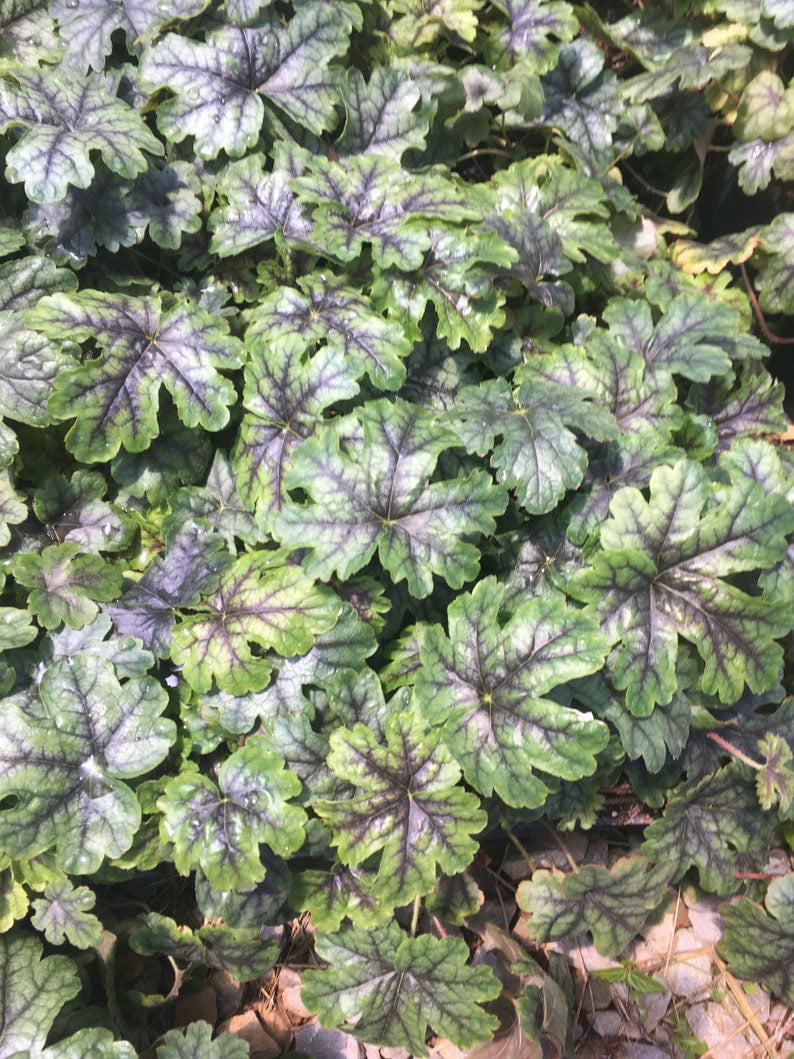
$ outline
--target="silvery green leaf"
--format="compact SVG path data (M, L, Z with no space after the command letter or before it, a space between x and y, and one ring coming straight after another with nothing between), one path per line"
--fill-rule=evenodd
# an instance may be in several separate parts
M21 136L6 156L6 175L13 182L24 181L26 193L32 201L42 203L57 202L65 197L69 185L86 189L94 178L94 167L90 159L90 151L99 151L106 166L122 177L133 177L147 167L145 152L160 155L163 149L138 114L117 96L118 77L93 73L83 78L71 77L59 67L47 67L31 70L7 65L0 76L0 126L4 131L8 126L21 129Z
M330 4L308 3L301 6L286 25L267 12L255 26L226 25L208 33L205 43L170 33L146 52L141 63L141 83L152 91L167 86L175 95L157 108L158 127L167 138L178 143L188 135L195 135L197 152L203 159L215 158L222 149L232 157L239 157L257 143L265 115L265 99L300 125L319 134L333 122L335 105L340 101L342 70L331 61L347 49L349 25Z

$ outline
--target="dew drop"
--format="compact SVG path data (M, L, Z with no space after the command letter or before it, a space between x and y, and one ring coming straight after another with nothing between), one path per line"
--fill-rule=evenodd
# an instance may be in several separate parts
M195 100L199 98L200 92L198 87L194 85L188 89L186 94L188 98Z

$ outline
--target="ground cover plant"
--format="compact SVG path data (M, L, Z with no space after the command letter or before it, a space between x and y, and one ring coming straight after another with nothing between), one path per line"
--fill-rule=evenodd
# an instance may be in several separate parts
M203 1023L172 1029L175 997L195 991L217 968L247 982L289 962L298 931L308 941L302 1000L324 1025L422 1057L439 1037L467 1050L491 1038L505 1012L525 1037L571 1053L570 1003L542 944L590 932L600 952L618 956L674 885L686 879L725 899L724 960L794 1006L794 873L769 880L765 869L772 844L794 845L794 710L785 690L794 591L791 453L773 439L785 429L782 386L765 367L794 305L794 96L789 79L794 11L780 0L570 4L561 0L171 0L0 1L0 491L3 596L0 602L0 1056L244 1056L248 1045ZM507 989L488 963L476 960L477 864L545 819L561 831L601 824L608 792L622 786L649 817L640 838L614 866L531 874L515 895L531 931Z

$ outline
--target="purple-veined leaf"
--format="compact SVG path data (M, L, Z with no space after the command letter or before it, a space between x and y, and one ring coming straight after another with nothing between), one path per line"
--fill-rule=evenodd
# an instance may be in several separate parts
M340 101L342 70L331 61L347 49L349 24L331 4L305 3L284 27L275 16L266 12L254 27L227 25L208 33L205 43L171 33L145 53L141 66L142 85L153 91L165 85L174 93L174 97L159 106L157 112L158 127L167 138L178 143L190 134L196 138L196 152L203 158L215 158L222 149L233 158L242 155L257 143L265 115L263 97L298 124L318 134L333 123L335 105Z
M458 597L448 610L449 639L437 625L426 629L421 646L422 666L416 674L414 701L429 724L436 725L469 783L486 796L495 790L509 805L534 807L543 803L549 789L534 770L573 780L596 771L595 754L604 748L609 737L605 725L588 713L562 706L545 695L557 686L598 670L608 649L593 623L580 613L567 608L562 600L540 597L520 602L504 625L498 621L505 587L487 577L470 593Z
M312 807L330 828L342 862L355 869L373 855L379 854L379 869L371 892L392 907L410 902L414 897L431 891L435 884L437 866L449 875L468 866L477 848L471 836L482 829L487 821L476 797L459 786L460 770L435 733L425 735L421 718L404 710L390 715L385 724L385 746L378 744L377 737L366 725L358 724L351 730L340 728L331 734L328 764L336 775L354 785L355 795L335 800L317 800Z
M142 917L143 925L130 936L130 945L133 950L143 956L161 953L189 963L199 963L207 967L224 969L242 981L259 978L266 974L277 959L282 928L253 928L235 929L224 926L205 925L195 930L177 924L172 918L156 913L149 913ZM232 1051L232 1055L238 1056L240 1051Z
M289 655L303 654L311 648L315 635L330 630L340 615L341 601L330 589L314 584L297 566L285 565L285 552L257 552L241 555L222 576L212 597L191 605L193 613L184 615L173 630L171 656L175 664L182 666L184 678L198 691L208 692L214 679L219 688L239 695L263 689L271 671L271 663L261 652L253 653L251 645Z
M763 367L753 364L746 367L738 380L715 379L690 392L690 402L698 413L707 415L713 420L717 434L716 452L720 453L730 448L735 440L761 433L775 434L785 432L786 422L783 407L784 386L771 376Z
M363 155L337 162L314 158L308 174L293 181L291 186L311 218L312 241L326 254L343 262L354 261L368 245L376 263L383 268L393 267L405 271L419 268L430 245L427 220L461 221L476 218L479 212L470 206L458 186L448 178L432 171L415 176L390 159Z
M314 355L308 356L304 339L288 330L284 334L274 335L272 344L254 340L245 372L244 413L232 459L241 496L270 523L287 499L284 477L291 464L294 451L306 438L316 432L323 420L323 413L328 406L357 394L358 386L350 364L340 355L337 343L319 349ZM302 295L290 288L283 288L277 300L282 305L294 295L301 310ZM279 317L261 320L262 329L278 331Z
M401 401L378 400L365 404L354 415L325 428L318 438L310 439L297 449L285 481L288 488L304 488L310 497L309 503L286 503L275 523L273 534L287 546L310 549L303 563L308 574L325 579L335 571L343 579L365 566L377 548L382 562L395 581L406 579L411 593L421 598L432 591L434 573L438 573L454 588L477 574L478 550L463 537L493 529L493 516L504 509L505 497L484 472L474 472L467 477L435 482L430 480L441 451L456 444L455 436L441 427L431 413Z
M563 255L561 240L550 228L528 211L524 210L486 216L483 222L483 230L494 232L502 241L516 252L516 261L509 266L508 274L521 282L534 300L545 306L558 308L567 316L573 312L575 302L573 289L565 281L547 278L568 274L573 266Z
M118 77L94 73L83 78L72 78L60 67L29 70L8 65L0 78L0 129L21 128L22 135L6 156L6 175L13 182L24 181L26 194L33 202L50 203L63 199L70 184L80 188L87 188L95 175L89 155L92 150L99 150L106 167L123 177L133 177L147 167L144 151L159 156L163 149L138 114L117 96Z
M70 480L59 474L52 476L34 495L33 509L40 522L47 526L48 537L57 542L73 542L79 544L84 552L95 553L106 551L118 551L129 545L133 532L133 525L123 511L103 499L108 486L101 474L87 470L77 470Z
M2 1051L8 1056L30 1055L31 1048L43 1055L47 1035L61 1007L77 995L81 988L76 967L72 960L62 955L48 956L42 959L42 943L24 928L15 928L0 936L0 992L2 999Z
M735 904L722 907L720 911L726 923L726 930L718 945L719 952L728 962L731 973L750 982L760 982L772 990L789 1005L794 1003L794 876L790 873L771 881L765 899L766 911L742 896Z
M378 389L397 389L405 379L404 358L410 353L411 345L398 321L385 321L368 299L351 286L322 273L303 277L299 282L300 290L284 286L263 300L254 312L246 336L246 342L264 342L275 350L257 348L250 361L256 368L258 360L275 358L276 364L287 356L276 351L287 340L291 352L295 338L300 338L305 345L323 342L332 360L322 361L334 399L352 395L357 391L338 393L344 378L355 379L366 373Z
M172 497L170 503L171 513L164 521L163 528L167 541L176 527L177 534L188 520L207 521L228 543L230 550L234 549L235 538L251 545L264 541L266 535L261 517L257 517L252 513L253 504L247 505L242 501L237 488L237 478L224 451L217 449L204 487L192 486L181 489Z
M337 156L374 154L399 161L405 151L424 147L429 115L435 107L424 104L415 109L422 96L421 85L394 67L375 66L367 83L360 71L354 67L348 71L347 81L342 93L347 116L343 134L334 146Z
M270 749L266 739L256 736L228 757L218 771L217 782L195 772L184 772L169 780L157 805L163 815L161 831L174 845L174 864L183 876L199 865L210 884L220 890L247 890L265 877L265 868L259 856L259 843L266 843L281 857L292 853L303 844L306 813L289 801L300 793L300 782L293 773L285 769L283 760Z
M166 655L170 647L170 636L177 609L195 604L201 596L215 589L221 574L232 562L224 542L205 521L188 521L170 542L165 558L154 557L140 580L124 593L115 605L104 608L121 635L138 637L148 649L158 656Z
M217 431L227 423L235 392L231 382L219 373L218 368L234 368L241 364L242 352L239 340L229 335L226 321L185 300L164 307L161 296L142 298L84 290L75 296L57 294L41 299L29 315L29 323L50 338L77 341L94 340L104 352L99 357L59 376L49 410L61 419L77 417L67 436L69 446L78 458L91 462L105 460L115 455L121 446L133 452L143 451L158 434L157 414L162 384L168 388L183 424Z
M62 622L74 629L79 629L96 617L99 611L98 602L108 602L121 594L121 569L109 564L98 555L84 554L80 543L73 541L47 547L40 554L32 553L18 555L12 561L11 571L18 583L30 589L28 596L28 609L36 615L43 628L54 629Z
M611 870L599 865L585 865L560 880L549 871L536 871L530 880L520 883L515 897L520 908L532 914L528 929L534 938L541 943L574 937L587 931L591 931L597 949L602 955L617 956L637 933L661 901L670 879L670 872L665 864L654 866L641 857L627 857L618 861Z
M20 523L28 516L28 509L22 498L16 493L12 476L9 470L5 468L0 468L0 546L4 546L9 542L11 535L9 527Z
M739 169L739 186L750 196L767 187L773 174L787 180L794 163L794 131L783 138L770 142L759 139L744 144L734 143L728 155L729 162Z
M407 937L394 921L385 926L371 930L355 929L316 938L318 955L332 965L328 971L310 971L304 976L303 999L326 1026L339 1026L364 1041L409 1048L414 1056L428 1056L425 1040L428 1026L463 1049L490 1038L497 1021L479 1006L497 995L500 987L489 967L467 967L468 950L461 938Z
M213 233L209 249L220 257L229 257L243 252L281 234L287 242L313 246L312 227L305 218L290 186L290 181L304 172L312 155L294 144L288 144L275 148L273 170L265 171L266 158L263 154L253 153L228 165L218 179L217 193L221 203L211 214L207 225Z
M761 811L753 786L743 780L737 765L728 765L688 787L681 785L668 801L663 818L646 827L642 851L649 858L664 866L671 881L677 881L693 864L697 869L701 885L707 890L719 893L731 893L735 888L734 872L739 869L738 855L757 851L761 855L776 826L774 815Z
M792 752L788 742L780 734L770 733L758 742L758 753L764 758L763 767L758 773L756 779L756 788L762 809L768 810L778 803L781 816L790 818L792 803L794 799L794 773Z
M509 27L496 33L496 40L511 59L521 56L528 56L533 70L543 74L553 67L558 56L558 49L552 39L563 42L570 41L576 33L578 24L570 4L556 0L495 0L494 5L508 17Z
M494 232L429 228L429 247L416 270L409 277L396 270L377 271L372 296L398 319L411 339L418 340L422 334L420 326L429 302L435 309L437 335L455 351L464 340L473 352L484 352L490 344L494 333L505 322L504 297L494 286L495 265L509 268L516 258L516 250L506 245Z
M32 901L33 914L30 922L36 929L42 932L52 945L61 945L66 938L72 946L83 949L100 944L102 939L102 924L90 911L94 906L96 899L92 891L86 886L74 887L67 877L48 884L45 888L43 898Z
M15 805L0 812L0 841L13 857L32 857L55 846L58 863L66 872L83 875L98 870L103 858L120 856L130 846L141 819L141 809L133 790L123 781L149 772L165 757L177 731L173 722L160 717L167 705L167 692L149 677L119 683L110 664L102 658L79 656L53 664L44 674L39 689L39 700L24 710L13 698L5 701L0 716L0 798L14 795Z
M794 312L794 269L791 258L794 251L794 212L781 213L762 233L764 252L761 256L761 265L756 281L762 307L770 312L790 313ZM792 134L792 155L794 155L794 134Z
M290 888L292 876L285 860L270 853L266 847L260 847L260 858L265 867L265 878L251 889L219 890L211 886L203 872L199 868L195 880L196 902L206 920L223 920L226 925L236 929L260 928L264 924L278 922Z
M69 43L64 63L82 74L89 68L100 71L104 68L106 56L112 51L111 38L114 32L122 31L126 39L126 47L135 54L141 50L141 42L156 31L160 25L194 17L207 7L208 0L170 0L166 6L159 0L82 0L77 5L70 0L54 0L50 5L51 14L58 20L60 36Z
M460 390L449 424L469 450L484 456L492 449L490 462L497 470L497 479L515 491L520 504L532 514L543 514L555 507L566 491L580 485L587 462L587 453L577 442L571 426L600 441L615 436L616 428L611 415L598 405L589 402L587 392L549 381L538 375L530 364L516 371L517 390L512 391L504 379L491 380Z
M658 467L650 478L650 502L636 489L628 486L616 493L610 506L611 518L601 527L601 551L594 556L592 570L575 574L569 590L578 598L592 601L590 611L601 620L604 633L615 645L612 661L614 686L625 690L627 707L638 716L648 716L656 703L669 703L677 686L675 667L679 635L693 642L704 662L701 689L730 703L740 696L746 683L755 692L767 690L777 681L782 654L774 639L789 628L782 608L741 591L725 579L732 573L769 568L785 555L785 532L792 516L781 495L765 496L760 483L737 479L711 507L707 507L710 489L701 465L682 459L673 468Z
M295 875L289 901L295 908L311 910L312 923L321 931L338 931L345 917L361 929L371 930L384 925L393 918L393 909L371 893L376 873L362 869L351 869L337 862L327 871L307 869Z
M42 660L47 667L60 660L72 660L78 655L104 658L112 664L118 678L143 677L155 662L151 652L143 648L141 640L130 637L116 637L106 638L111 629L111 618L103 612L80 630L73 630L66 626L48 635L39 647Z

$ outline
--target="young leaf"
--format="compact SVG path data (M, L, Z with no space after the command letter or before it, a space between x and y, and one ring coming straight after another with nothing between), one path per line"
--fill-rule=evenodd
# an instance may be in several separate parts
M209 430L219 430L229 419L228 407L235 399L234 387L216 369L238 367L243 357L239 340L228 335L227 322L184 300L164 309L160 295L146 298L84 290L75 296L55 295L42 299L32 311L30 323L53 339L84 341L94 340L105 354L60 377L49 410L62 419L77 417L66 438L72 452L87 463L108 459L122 447L134 452L143 451L158 434L157 414L160 389L164 383L173 397L181 420L189 427L200 425Z
M90 160L90 152L98 149L106 166L120 176L133 177L147 167L144 151L157 155L162 153L162 147L137 113L117 96L119 76L92 74L84 78L75 78L59 67L46 66L31 70L9 64L0 75L0 132L9 127L21 128L22 135L6 156L6 175L11 182L24 182L26 194L33 202L48 203L63 200L69 184L82 188L88 187L94 177L94 167Z
M763 809L768 810L779 801L781 814L788 815L794 800L794 768L792 768L792 753L788 742L778 734L771 733L758 742L758 750L765 758L763 768L757 775L756 785L760 804Z
M310 575L326 578L335 571L344 579L365 566L377 548L382 562L395 581L406 579L411 593L420 598L432 592L434 572L439 574L454 588L477 574L478 552L463 536L493 529L493 516L503 511L507 499L484 472L441 482L429 482L440 452L456 443L454 436L443 429L431 413L402 401L379 400L367 403L356 414L299 447L286 478L286 488L304 488L309 495L309 503L285 505L275 524L274 533L287 546L310 549L303 566ZM356 429L359 423L364 435L342 445L343 428Z
M614 436L616 428L612 417L602 408L589 402L585 392L545 380L529 369L515 374L519 387L512 392L504 379L491 380L459 391L451 425L469 451L484 455L493 449L490 462L498 469L497 479L515 490L520 504L532 514L545 513L553 508L568 489L576 488L581 482L588 457L569 427L573 427L599 440ZM502 440L494 446L497 436Z
M627 857L618 861L611 870L599 865L586 865L564 877L561 882L552 872L536 871L529 880L520 883L515 897L520 908L532 915L527 928L539 943L573 937L586 931L591 931L597 950L604 956L617 956L642 927L651 912L659 905L670 879L670 872L665 863L655 867L641 857Z
M180 490L170 500L171 514L164 520L163 529L167 540L175 528L178 535L189 520L193 519L211 524L219 534L225 538L230 549L234 550L236 538L252 546L265 539L265 532L261 524L262 519L254 516L247 505L243 503L238 492L236 476L224 451L216 448L215 456L204 487L187 487Z
M372 891L384 902L393 906L407 904L418 894L428 893L435 886L436 866L449 875L467 867L477 848L471 837L485 826L486 818L475 797L458 785L460 771L435 734L425 736L421 720L415 715L404 711L389 716L385 725L386 747L380 746L371 730L360 723L351 730L339 729L331 735L328 763L336 775L356 786L355 796L336 801L318 800L312 807L331 828L341 859L353 869L380 851L379 872Z
M766 911L745 898L739 898L735 904L722 907L720 911L726 922L725 934L717 944L719 952L728 962L731 973L750 982L761 982L774 992L788 1005L794 1004L794 876L790 873L771 881L765 899Z
M60 1009L80 991L81 986L74 963L68 957L59 955L42 957L42 943L22 929L15 929L0 936L0 994L2 1006L2 1036L0 1042L5 1056L28 1056L33 1051L42 1054L49 1030Z
M277 937L281 929L254 928L234 930L224 926L204 926L194 931L187 927L180 926L171 918L155 913L150 913L142 917L143 927L133 932L129 940L132 950L144 956L161 953L189 963L200 963L207 967L225 969L241 981L260 978L270 970L278 955Z
M265 870L259 855L259 843L268 843L275 853L285 856L299 848L304 840L305 811L288 802L300 792L300 783L292 773L284 769L284 761L270 750L265 739L253 736L244 746L229 756L218 772L218 785L199 773L183 772L170 780L157 804L164 817L161 827L165 837L174 843L174 862L179 872L185 875L199 865L212 886L220 890L248 890L265 877Z
M32 617L29 613L10 607L0 607L0 651L5 651L28 644L37 637L38 630L30 624Z
M269 347L266 362L271 359L270 349L276 349L287 340L293 345L298 335L304 344L324 342L338 378L357 379L366 372L377 389L397 389L405 379L404 359L412 348L399 323L386 321L375 310L371 302L355 289L322 273L310 275L299 280L300 291L284 286L262 301L252 315L246 338L247 342L264 340ZM252 359L253 363L264 360L259 347Z
M176 733L174 722L160 717L167 705L167 692L151 679L132 679L121 686L107 660L79 656L56 663L45 672L39 687L40 701L25 710L12 699L5 700L0 718L0 800L12 794L14 805L0 810L0 842L14 857L31 857L55 846L59 865L66 871L83 875L98 870L103 858L120 856L130 845L141 820L141 808L131 788L121 781L139 776L153 769L165 757Z
M121 592L121 571L96 555L80 554L81 546L77 541L46 547L40 554L31 553L15 556L11 568L17 582L30 588L27 606L45 628L54 629L62 622L78 630L96 617L99 609L95 601L107 602L116 598Z
M173 631L171 658L182 667L185 680L198 691L209 691L214 677L218 687L239 695L263 689L271 670L270 661L251 650L251 643L287 655L306 653L311 647L316 634L328 631L339 617L341 601L329 588L316 585L297 567L284 564L284 553L255 552L242 556L222 575L214 598L193 606L194 614L183 618Z
M485 796L495 791L510 805L535 807L542 804L548 792L547 785L532 772L536 769L569 779L578 779L595 771L595 756L609 740L606 727L589 714L565 707L543 696L557 686L596 670L602 663L607 649L593 624L580 613L567 608L562 601L543 598L525 599L503 625L499 621L505 587L486 577L471 593L457 597L448 610L449 640L437 625L427 628L421 647L422 666L416 676L415 701L428 722L439 726L442 737L461 767L467 780Z
M702 887L717 893L729 893L735 886L734 872L738 870L737 855L762 849L774 829L775 819L761 812L753 787L742 780L737 766L727 766L691 786L678 789L668 801L663 820L657 820L646 829L642 853L665 867L672 881L678 880L691 865L696 865Z
M610 504L611 517L601 528L602 551L594 556L593 569L574 575L569 590L578 598L592 601L590 610L601 619L603 631L616 646L614 660L614 686L626 690L626 705L637 717L650 714L655 704L669 702L677 685L675 668L679 635L693 641L705 665L700 687L728 703L740 697L745 683L754 691L765 691L777 681L782 651L773 639L786 631L789 622L775 606L744 593L724 579L730 574L773 566L784 554L789 513L781 495L764 496L760 483L737 480L714 507L704 510L709 494L708 482L701 466L683 459L674 468L658 467L651 476L649 502L635 488L620 489Z
M195 136L197 153L204 159L215 158L221 150L237 158L257 143L265 114L262 96L298 124L319 135L334 121L334 106L340 101L341 69L330 64L334 57L346 51L349 24L333 6L317 3L304 3L285 27L269 13L254 27L226 25L207 34L205 43L171 34L146 52L141 63L141 84L152 91L167 86L175 96L157 108L158 128L169 139L177 143L189 135Z
M212 1040L213 1028L211 1024L202 1020L192 1022L183 1029L172 1029L165 1034L156 1052L158 1059L194 1059L199 1055L204 1059L246 1059L250 1055L248 1042L233 1033L224 1033Z
M43 898L32 901L33 915L30 922L36 929L43 932L50 944L59 945L66 939L75 947L83 949L100 944L102 939L102 924L89 910L95 906L96 897L86 886L74 887L67 878L46 885Z
M386 926L370 930L349 930L316 939L317 954L332 965L328 971L309 971L304 975L303 1000L317 1014L324 1025L343 1028L361 1040L382 1045L409 1048L414 1056L428 1056L425 1038L428 1028L465 1049L489 1038L498 1021L479 1006L499 994L499 984L488 967L467 967L468 950L464 942L457 938L407 937L394 921Z

